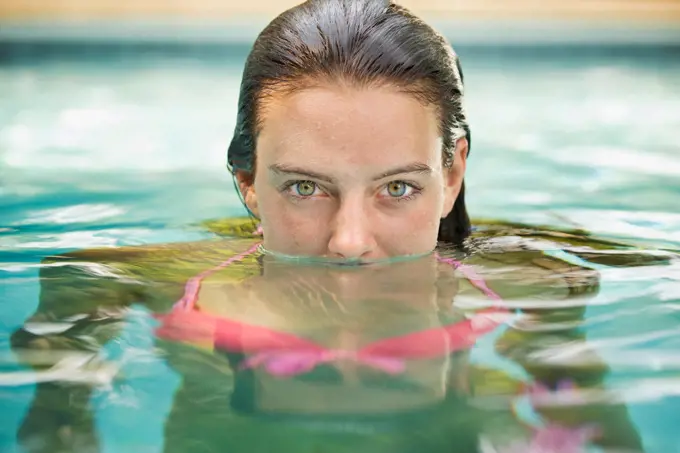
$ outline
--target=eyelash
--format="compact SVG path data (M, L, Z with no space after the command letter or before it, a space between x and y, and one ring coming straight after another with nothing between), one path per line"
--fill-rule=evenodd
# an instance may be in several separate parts
M422 187L414 183L400 180L395 180L387 183L382 186L383 190L390 184L395 183L402 183L412 190L412 193L399 197L393 197L387 196L386 198L391 201L398 202L410 201L422 193ZM308 180L295 180L293 181L289 181L280 187L280 192L284 193L293 188L296 184L307 183L313 184L315 188L325 193L319 184ZM303 196L292 193L287 193L287 195L299 200L305 200L313 197L314 195Z

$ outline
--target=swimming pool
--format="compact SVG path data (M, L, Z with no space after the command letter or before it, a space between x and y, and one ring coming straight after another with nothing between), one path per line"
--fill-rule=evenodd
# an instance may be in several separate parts
M248 48L237 44L216 47L120 46L4 46L0 55L0 273L3 308L0 323L0 349L3 370L20 371L10 352L8 335L31 314L37 305L39 261L45 256L82 248L193 240L212 236L197 226L202 220L244 214L225 168L225 153L233 127L240 70ZM524 47L458 46L466 75L468 111L475 138L467 176L470 212L477 217L583 229L603 237L654 248L680 250L680 51L676 47L558 46ZM603 271L603 291L588 310L588 334L613 369L610 382L622 385L632 417L643 435L648 453L680 453L680 355L680 268L668 266ZM101 446L105 452L161 451L164 425L179 379L162 359L145 353L152 343L148 317L143 310L132 311L120 340L110 343L110 354L141 357L133 363L134 375L122 384L96 392L91 402ZM0 385L0 452L19 452L14 435L31 402L35 385ZM498 365L495 357L481 355L478 360Z

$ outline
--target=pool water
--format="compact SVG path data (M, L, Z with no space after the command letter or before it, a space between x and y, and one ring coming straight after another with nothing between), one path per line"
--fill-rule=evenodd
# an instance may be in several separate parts
M0 49L0 295L0 453L23 451L16 438L36 394L35 376L11 353L9 337L37 309L40 287L38 275L43 257L87 248L192 241L214 238L215 234L200 225L203 220L245 215L225 167L225 152L233 130L240 73L248 48L236 44L215 48L32 46L7 45ZM469 205L472 217L588 231L600 238L639 247L645 255L680 249L680 50L673 47L509 47L471 46L456 49L463 60L473 143L467 178ZM611 369L606 384L620 392L648 453L680 453L680 264L674 261L663 265L600 267L601 291L588 303L585 326L589 342ZM228 381L205 380L215 402L202 401L207 392L192 394L181 376L155 348L152 316L147 308L135 305L123 314L123 330L104 346L110 360L122 363L122 377L110 385L97 386L90 399L51 403L89 406L100 452L210 451L269 451L248 449L246 429L236 424L228 431ZM475 345L471 361L512 374L518 370L494 352L494 335ZM186 353L194 384L217 366L203 356ZM178 394L186 399L180 419L174 401ZM271 440L284 442L285 432L271 430ZM168 419L185 420L185 425L174 423L171 434L165 429ZM78 435L77 423L61 436ZM203 440L182 443L180 439L204 436Z

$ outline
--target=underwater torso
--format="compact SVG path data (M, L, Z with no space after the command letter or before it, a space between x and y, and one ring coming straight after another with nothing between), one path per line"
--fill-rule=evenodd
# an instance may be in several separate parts
M13 347L21 352L44 348L89 350L110 340L112 327L123 323L129 306L143 306L157 318L153 332L166 360L182 378L167 422L165 451L193 451L197 445L231 451L264 452L274 443L282 452L479 452L482 437L499 446L518 439L529 443L543 416L515 410L514 402L533 381L555 389L566 375L582 386L599 385L603 372L598 366L578 370L533 363L527 357L545 341L583 341L578 330L588 299L599 291L598 266L645 265L665 258L614 252L627 250L624 246L598 241L576 232L538 230L516 225L481 224L463 248L441 247L427 264L408 263L384 273L335 275L335 271L308 267L291 271L263 266L263 256L256 248L261 239L249 221L233 220L208 224L216 239L203 242L82 251L48 259L41 271L41 308L13 338ZM479 340L492 337L494 350L522 367L515 375L470 361ZM41 333L34 326L51 322L68 325L57 333Z

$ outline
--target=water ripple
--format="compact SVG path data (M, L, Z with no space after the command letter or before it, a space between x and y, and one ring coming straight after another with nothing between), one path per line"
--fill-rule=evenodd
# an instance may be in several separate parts
M122 215L126 213L126 209L118 206L107 204L82 204L36 211L29 211L25 213L25 219L13 223L14 226L29 225L33 224L44 225L49 225L54 224L61 225L73 223L85 223L99 221L105 219Z

